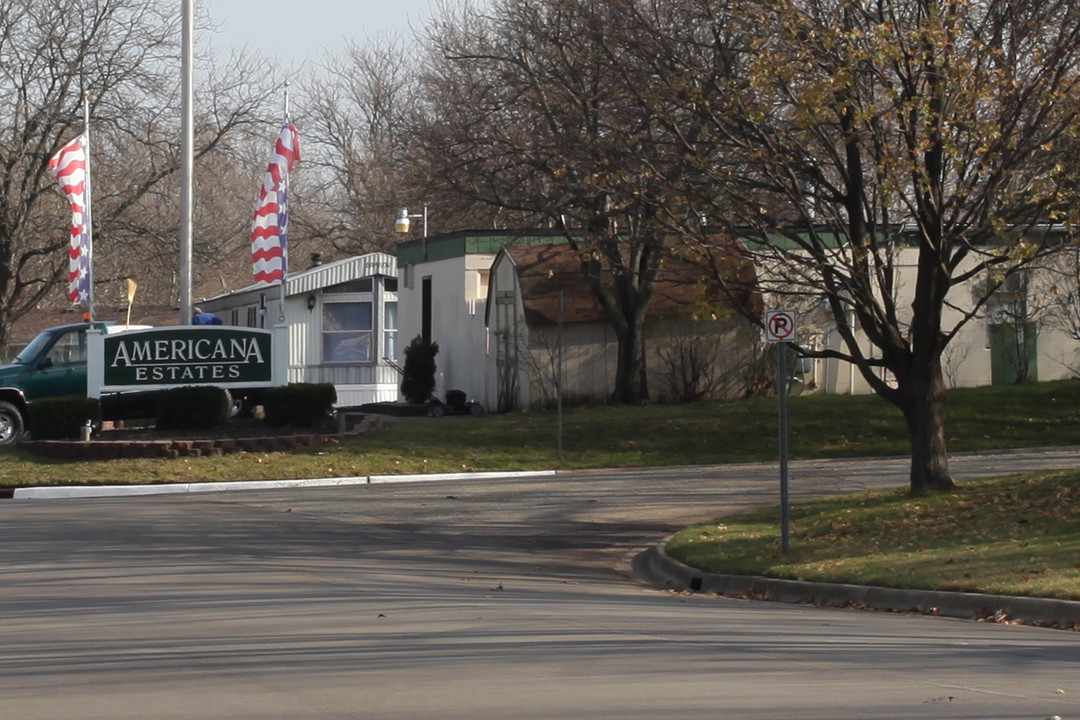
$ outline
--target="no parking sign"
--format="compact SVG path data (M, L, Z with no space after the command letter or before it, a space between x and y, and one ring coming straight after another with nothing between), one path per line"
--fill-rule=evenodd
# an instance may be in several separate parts
M796 326L797 312L788 310L776 310L766 312L765 330L767 342L793 342L796 338Z
M787 346L780 346L778 354L778 370L777 374L780 411L780 467L781 525L781 552L786 555L789 551L790 539L790 523L788 465L788 422L787 399L788 387L786 365ZM788 310L767 311L765 319L766 338L769 342L780 343L795 342L797 312Z

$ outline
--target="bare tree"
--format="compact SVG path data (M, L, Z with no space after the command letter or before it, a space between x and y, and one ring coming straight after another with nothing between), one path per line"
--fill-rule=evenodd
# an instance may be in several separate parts
M402 237L395 232L395 218L403 207L415 215L428 205L428 231L430 235L467 226L469 216L458 212L462 199L437 189L419 156L411 128L420 90L417 72L418 53L408 51L413 43L400 36L375 36L364 41L347 42L345 54L326 58L319 75L311 77L302 105L307 142L306 159L310 182L307 212L297 219L302 232L344 254L392 250Z
M83 95L89 100L94 183L95 285L111 292L125 274L153 279L141 286L169 303L176 298L176 282L167 269L178 264L175 201L179 155L178 48L179 30L175 8L161 0L116 0L91 4L75 0L10 0L0 11L0 142L0 341L13 321L38 305L58 298L66 269L67 207L48 170L49 157L83 129ZM269 91L266 64L242 60L223 77L204 69L198 101L197 154L200 162L226 152L245 132L260 127ZM209 222L201 227L196 242L219 236L220 226Z
M851 361L875 392L902 410L912 446L911 489L915 493L952 487L946 453L943 350L1003 282L1061 243L1061 234L1044 232L1047 224L1070 222L1076 205L1077 166L1064 147L1076 134L1080 62L1080 16L1070 0L1030 3L1016 0L884 0L856 4L842 0L764 0L729 6L706 0L686 0L684 26L657 27L657 72L681 107L671 124L672 134L699 158L695 211L743 236L772 293L817 296L827 302L845 349L817 353ZM902 293L897 259L907 252L914 263L912 287ZM972 280L993 277L972 305L965 301ZM731 59L733 48L740 73L716 73L718 58Z
M354 253L390 249L397 240L394 236L394 215L398 207L408 204L412 193L405 188L402 127L414 89L413 70L400 39L380 37L365 45L349 43L343 56L326 57L320 76L312 77L303 106L303 122L307 129L307 162L319 177L314 199L324 212L313 212L305 231L343 252Z
M618 359L613 400L632 403L649 398L644 371L643 328L658 271L669 248L667 215L683 205L656 180L683 174L683 152L662 139L654 108L640 102L652 82L650 65L626 51L624 3L571 0L500 0L487 13L467 7L456 15L444 15L428 32L429 57L423 93L427 123L417 132L428 169L457 193L524 221L559 229L580 257L582 269L618 338Z
M208 295L251 283L250 237L251 215L256 189L281 121L277 119L280 89L272 83L272 68L262 60L235 54L224 68L208 65L200 68L201 86L196 98L193 248L193 289L196 295ZM179 220L179 117L174 108L166 111L151 106L130 108L122 125L91 121L98 147L95 159L95 213L101 239L95 242L95 270L105 298L122 286L116 280L127 276L139 280L144 303L171 304L178 298ZM149 102L165 102L165 107L177 108L178 87L170 86L166 97Z

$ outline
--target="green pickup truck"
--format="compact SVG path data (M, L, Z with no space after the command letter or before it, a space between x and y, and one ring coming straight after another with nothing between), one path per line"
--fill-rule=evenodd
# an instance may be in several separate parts
M87 395L87 330L92 326L86 322L49 328L43 331L22 350L10 364L0 366L0 445L14 442L25 429L27 408L32 403L43 398L65 395ZM93 323L106 334L110 334L136 328L102 323Z
M288 328L283 326L270 330L224 326L171 326L158 328L97 323L80 323L49 328L40 333L9 365L0 366L0 445L15 442L26 428L27 408L40 399L65 395L100 396L102 419L154 418L156 397L164 390L187 385L213 385L223 389L234 414L245 414L258 403L264 388L287 385Z

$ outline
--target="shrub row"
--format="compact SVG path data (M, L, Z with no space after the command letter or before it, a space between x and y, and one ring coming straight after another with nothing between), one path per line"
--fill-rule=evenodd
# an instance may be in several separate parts
M27 416L27 429L34 439L76 439L80 437L80 429L89 422L96 427L101 421L101 405L99 399L77 396L60 396L41 399L29 405Z
M155 425L161 429L186 430L201 430L222 426L229 420L232 403L231 396L225 389L212 386L185 386L162 391L157 395L155 405ZM266 389L260 394L267 423L276 426L314 427L330 418L337 397L335 386L327 383L306 383ZM88 422L97 427L103 417L99 399L76 396L59 396L39 400L29 405L27 422L30 435L37 440L62 439L79 439L81 428Z
M173 388L162 391L157 395L155 406L155 426L160 429L181 430L198 430L214 428L225 424L229 418L231 406L231 397L225 389L213 386L190 386Z
M262 392L262 403L267 423L276 426L290 426L311 427L327 420L330 416L337 398L335 385L327 383L300 383L280 387L268 388Z

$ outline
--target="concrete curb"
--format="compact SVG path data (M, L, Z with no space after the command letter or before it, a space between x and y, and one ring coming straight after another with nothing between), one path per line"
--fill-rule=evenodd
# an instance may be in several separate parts
M1080 602L1063 600L955 592L898 589L881 587L794 581L760 577L707 573L685 565L669 557L662 544L638 554L632 561L633 573L643 581L658 588L710 593L726 596L828 607L841 607L915 613L992 622L1012 622L1066 629L1080 629Z
M555 471L529 471L525 472L492 472L450 473L423 475L389 475L330 478L191 483L147 485L59 486L26 487L13 489L12 499L56 499L162 495L251 490L263 490L330 487L397 483L515 478L547 477L555 475Z

